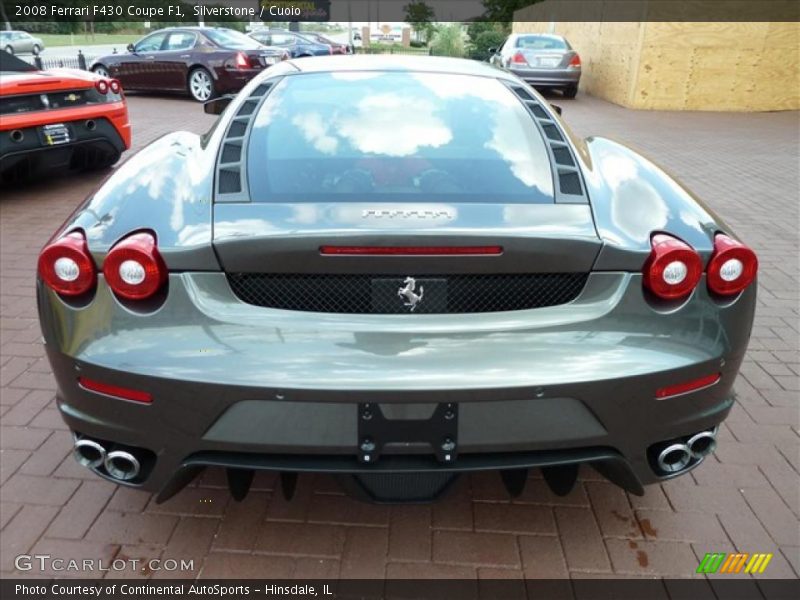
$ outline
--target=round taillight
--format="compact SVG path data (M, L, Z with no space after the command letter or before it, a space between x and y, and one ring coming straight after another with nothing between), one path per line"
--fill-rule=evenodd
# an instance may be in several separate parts
M115 79L112 79L109 83L108 85L111 92L111 93L115 94L119 94L121 91L121 85L119 81Z
M82 295L93 289L96 283L96 268L89 252L85 238L82 233L75 231L59 239L45 247L40 254L38 261L38 273L45 284L60 295L73 297Z
M694 289L702 276L702 262L700 256L691 246L680 240L665 234L655 234L651 240L652 251L644 266L643 275L644 287L660 298L668 300L682 299L690 294Z
M128 236L116 244L107 255L103 264L103 274L108 284L117 295L128 300L142 300L152 296L161 289L167 278L167 268L157 248L156 241L152 233L142 232Z
M104 95L108 93L109 89L109 85L107 81L103 79L96 81L95 85L96 89L100 94Z
M707 282L709 290L717 295L728 296L738 294L750 285L756 276L758 265L758 260L753 250L724 234L716 234L714 242L714 252L707 268Z

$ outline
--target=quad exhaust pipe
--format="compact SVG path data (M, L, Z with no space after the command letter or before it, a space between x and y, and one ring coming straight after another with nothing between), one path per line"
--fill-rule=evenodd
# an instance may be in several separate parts
M73 449L73 455L78 463L88 468L93 469L104 467L106 471L112 478L122 481L128 481L136 478L141 470L140 461L130 452L123 450L114 450L109 452L100 442L87 438L80 438L75 441Z
M106 451L104 447L95 441L85 438L75 441L73 450L73 454L77 462L83 466L89 468L96 468L102 466L106 459Z
M676 473L687 467L692 457L689 447L685 444L678 442L669 444L660 451L657 458L657 462L660 469L667 473Z
M133 479L139 474L141 467L140 463L131 453L124 451L114 451L107 454L104 464L105 468L109 475L117 479L125 481Z
M656 461L659 468L665 473L677 473L688 467L692 461L698 461L713 452L716 448L716 438L718 427L710 430L705 430L695 434L684 440L680 439L664 443L657 455Z

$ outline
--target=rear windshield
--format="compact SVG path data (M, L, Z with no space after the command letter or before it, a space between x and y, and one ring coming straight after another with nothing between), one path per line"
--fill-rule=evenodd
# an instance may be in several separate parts
M495 79L460 75L404 72L339 72L286 76L269 94L255 118L248 148L247 169L251 199L256 202L391 201L434 201L540 203L553 201L552 173L544 141L526 109L508 88Z
M257 49L261 47L261 44L255 40L237 31L230 29L207 29L203 31L205 35L220 47L231 49L240 49L244 50L251 49Z
M517 39L516 47L524 49L551 49L564 50L569 48L563 39L540 36L522 36Z

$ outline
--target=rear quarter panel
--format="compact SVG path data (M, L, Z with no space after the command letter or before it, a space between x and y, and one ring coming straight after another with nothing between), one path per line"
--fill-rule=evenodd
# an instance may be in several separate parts
M644 156L622 143L602 137L591 137L577 144L577 148L598 234L605 242L595 265L595 270L640 270L651 250L650 239L654 232L667 232L689 244L699 252L705 264L713 251L713 239L716 232L721 231L732 234L730 228L700 200L666 171Z
M134 156L112 174L97 191L84 202L67 221L56 235L78 228L85 232L90 250L99 264L113 244L133 231L148 229L155 233L160 251L170 270L212 270L218 268L211 244L212 185L216 144L211 143L202 136L186 132L177 132L160 138Z

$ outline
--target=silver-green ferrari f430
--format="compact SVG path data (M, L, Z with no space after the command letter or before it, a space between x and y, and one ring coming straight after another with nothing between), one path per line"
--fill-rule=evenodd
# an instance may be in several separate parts
M420 502L438 497L461 472L497 470L511 495L521 493L529 469L539 468L555 493L569 492L583 463L632 493L695 468L715 449L717 429L734 402L731 390L748 342L755 308L757 259L723 221L656 165L619 143L599 137L575 139L552 106L514 74L477 62L429 57L343 56L287 60L255 77L237 96L210 100L205 111L221 114L208 134L173 133L153 143L121 166L63 225L40 254L37 297L47 353L57 379L59 409L74 435L75 458L102 478L156 492L160 502L176 493L208 466L224 467L234 498L244 498L256 470L279 471L285 495L291 496L299 473L332 472L352 495L378 502Z

